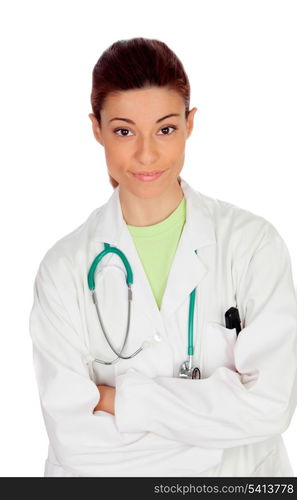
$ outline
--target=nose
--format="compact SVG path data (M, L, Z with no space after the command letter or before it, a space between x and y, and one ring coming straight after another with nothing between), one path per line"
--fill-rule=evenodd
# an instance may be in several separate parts
M138 140L135 155L138 161L143 164L148 165L146 164L151 164L157 159L158 155L157 146L153 138L151 137L140 137Z

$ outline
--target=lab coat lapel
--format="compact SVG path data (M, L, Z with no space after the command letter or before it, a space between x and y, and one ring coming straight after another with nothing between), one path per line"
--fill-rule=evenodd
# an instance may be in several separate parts
M133 275L132 296L133 294L132 304L132 308L138 308L151 324L158 330L164 332L164 327L161 315L154 297L151 287L144 270L126 223L123 217L119 196L119 186L117 186L108 201L102 208L100 216L98 218L98 223L95 232L95 236L94 240L97 253L104 249L103 243L105 242L119 249L124 253L128 260L132 269ZM99 265L105 266L110 265L114 265L120 267L125 272L124 266L118 255L111 253L106 255Z
M200 283L204 279L208 272L208 267L200 256L199 251L202 247L215 244L216 242L215 234L211 217L203 200L203 195L191 188L189 184L181 178L181 185L186 201L186 220L172 264L162 302L160 311L163 316L167 316L173 313L176 309Z
M119 196L119 186L116 187L109 200L103 207L99 216L96 230L95 241L99 245L98 254L103 248L103 241L120 249L126 256L132 268L134 280L132 287L133 298L132 307L138 307L157 330L166 334L164 330L164 318L173 313L176 309L189 295L194 288L198 285L208 272L208 268L199 255L199 249L204 246L214 244L216 240L211 218L203 201L203 196L193 188L181 177L181 185L186 201L186 220L172 264L164 293L160 311L157 305L150 285L133 241L122 214ZM115 265L120 267L125 271L123 264L116 254L107 254L102 262L102 265Z

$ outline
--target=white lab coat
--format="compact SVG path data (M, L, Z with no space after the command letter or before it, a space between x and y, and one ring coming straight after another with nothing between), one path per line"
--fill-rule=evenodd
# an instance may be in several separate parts
M93 211L85 222L50 248L41 261L34 284L34 302L30 316L30 333L33 343L34 362L42 410L49 439L49 447L44 476L224 476L294 476L281 434L288 427L297 403L297 304L288 249L273 225L264 218L226 202L209 197L197 191L181 177L181 185L186 199L187 217L173 262L161 306L159 310L121 211L118 186L106 204ZM147 340L149 345L134 358L109 365L97 364L94 358L110 361L115 358L102 333L87 281L88 270L95 257L104 247L104 241L122 250L130 262L134 275L129 339L123 354L131 354ZM127 291L124 267L117 254L107 254L96 269L96 290L103 322L117 349L121 348L125 336L127 315ZM194 320L195 363L199 366L202 378L198 380L177 378L179 367L187 358L189 294L197 286ZM99 399L97 384L116 386L115 416L103 411L92 412ZM238 307L242 325L241 333L226 328L224 314L231 306Z

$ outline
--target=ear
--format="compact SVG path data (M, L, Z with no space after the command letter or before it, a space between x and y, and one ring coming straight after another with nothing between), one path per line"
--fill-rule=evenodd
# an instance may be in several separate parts
M190 110L188 115L186 124L187 130L187 136L188 138L191 134L193 129L194 123L194 116L198 109L198 108L195 107Z
M97 141L102 145L103 145L103 140L100 127L98 121L93 113L91 113L88 115L92 122L92 127L94 136Z

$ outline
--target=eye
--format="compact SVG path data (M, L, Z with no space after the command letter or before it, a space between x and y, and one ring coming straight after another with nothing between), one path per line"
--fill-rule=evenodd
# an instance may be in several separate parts
M121 135L122 134L117 134L117 132L122 131L129 132L129 129L123 128L119 128L121 129L115 129L113 132L117 135L121 136L119 137L123 137L127 136L127 134Z
M162 131L167 130L171 128L171 129L175 130L178 128L174 126L167 126L165 127L164 127L160 130ZM172 133L160 134L163 135L170 135L173 133L171 132Z
M112 131L120 137L126 137L130 131L129 129L125 128L118 128ZM159 130L164 131L168 131L169 129L173 129L173 131L177 130L177 127L175 126L166 126ZM171 135L174 132L162 134L160 135ZM123 131L126 133L122 134L123 133L118 134L117 132L124 132Z

